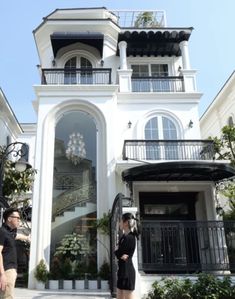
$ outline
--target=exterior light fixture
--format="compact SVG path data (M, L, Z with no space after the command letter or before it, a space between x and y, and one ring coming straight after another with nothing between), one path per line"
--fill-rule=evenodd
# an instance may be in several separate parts
M122 197L122 207L132 207L132 205L133 201L132 198L128 197Z
M3 151L0 154L0 206L3 208L8 208L9 206L6 199L3 195L3 179L5 167L5 164L8 159L8 158L11 154L11 157L16 159L19 158L13 164L12 162L12 166L15 167L16 171L22 172L32 167L24 158L27 154L27 148L25 143L19 142L13 142L15 143L11 143L5 147Z
M52 66L55 67L56 65L56 60L54 58L52 61Z
M132 124L133 123L129 120L128 125L127 123L129 130L131 128Z
M222 216L223 216L223 208L221 206L217 206L216 209L216 211L217 215Z
M193 122L194 121L190 120L188 126L189 128L193 128Z
M100 62L100 64L103 68L104 64L104 62L103 58Z

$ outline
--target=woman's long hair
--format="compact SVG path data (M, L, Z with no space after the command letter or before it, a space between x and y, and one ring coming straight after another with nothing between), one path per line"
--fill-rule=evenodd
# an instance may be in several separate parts
M128 221L128 225L131 232L135 235L138 240L139 238L140 231L139 226L139 222L137 218L131 213L124 213L122 216L122 221L124 222Z

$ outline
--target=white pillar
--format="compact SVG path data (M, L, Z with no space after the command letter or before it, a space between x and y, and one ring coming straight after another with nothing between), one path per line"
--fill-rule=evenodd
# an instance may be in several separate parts
M123 70L127 70L127 64L126 53L127 43L125 41L121 41L120 43L119 41L118 47L119 45L120 61L120 69Z
M182 68L188 70L192 69L191 68L190 65L189 54L188 45L188 41L181 41L183 42L179 42L181 43L179 44L182 56L182 65L183 63Z

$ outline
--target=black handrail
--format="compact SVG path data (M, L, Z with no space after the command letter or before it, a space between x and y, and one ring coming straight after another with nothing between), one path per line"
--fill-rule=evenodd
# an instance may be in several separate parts
M41 69L42 73L41 84L63 85L70 84L74 85L89 84L93 85L96 84L111 84L111 68L53 68L55 69L47 68Z
M180 160L214 160L215 156L214 146L214 142L211 140L125 140L123 148L123 160Z
M139 257L139 269L147 273L191 273L205 271L228 271L235 272L235 221L156 221L146 220L141 222L142 229L141 240L141 250L142 254Z

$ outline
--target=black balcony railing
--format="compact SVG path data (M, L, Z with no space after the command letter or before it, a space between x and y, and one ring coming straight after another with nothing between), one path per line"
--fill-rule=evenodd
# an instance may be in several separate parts
M213 160L215 155L214 150L214 144L212 140L125 140L123 150L123 160L180 160Z
M147 273L191 273L205 271L226 271L235 272L235 221L147 221L142 221L141 224L142 227L140 252L139 257L139 269Z
M70 84L75 85L90 84L94 85L95 84L111 84L111 69L107 68L103 68L71 69L67 69L61 68L63 69L56 68L58 69L42 69L42 75L41 84L63 85Z
M135 92L181 92L185 91L183 77L174 77L171 76L167 77L132 77L132 91Z

